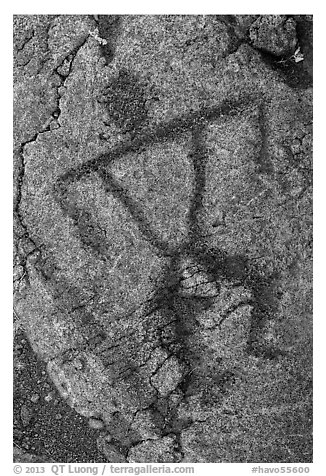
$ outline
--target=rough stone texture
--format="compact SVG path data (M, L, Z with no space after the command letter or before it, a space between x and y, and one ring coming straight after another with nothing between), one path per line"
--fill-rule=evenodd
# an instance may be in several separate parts
M63 451L61 458L121 462L310 462L312 458L311 428L312 316L312 19L308 16L245 15L241 16L34 16L14 16L14 104L15 328L22 329L38 358L45 362L49 376L64 405L78 413L97 449L90 456L83 441L73 455ZM30 395L18 397L16 425L23 425L15 437L23 447L27 430L37 424L38 412L30 409ZM45 453L37 444L35 454L46 454L49 460L60 458L51 444ZM305 60L297 64L291 56L299 44ZM18 360L17 373L26 364Z
M292 55L297 47L296 24L295 20L284 15L265 15L259 17L251 26L249 32L249 36L255 48L262 49L277 56Z
M178 451L178 446L175 437L166 436L159 441L146 441L137 445L130 450L129 455L128 462L134 462L145 463L154 461L160 463L176 463L181 461L182 455Z

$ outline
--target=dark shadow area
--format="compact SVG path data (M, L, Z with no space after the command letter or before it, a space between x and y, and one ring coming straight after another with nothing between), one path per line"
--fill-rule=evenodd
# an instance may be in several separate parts
M112 61L115 53L116 42L120 32L121 26L121 17L118 15L98 15L97 24L100 38L101 38L107 41L107 43L100 46L102 54L108 64Z
M115 124L121 129L123 133L129 133L134 136L141 131L147 123L147 111L146 100L147 98L145 86L133 75L129 72L123 69L119 71L119 77L110 83L105 90L101 102L105 103L108 114Z
M313 21L306 15L288 15L296 21L296 33L298 41L297 45L303 55L303 61L296 62L294 57L284 56L277 56L260 49L258 50L264 63L270 67L280 75L280 79L284 81L286 84L294 89L306 89L313 86ZM250 40L247 42L252 45Z
M296 63L293 59L286 57L282 57L276 56L270 53L259 50L262 59L264 63L272 69L279 74L281 81L283 81L289 86L294 89L306 89L312 86L312 77L309 73L305 67L304 62L300 62Z

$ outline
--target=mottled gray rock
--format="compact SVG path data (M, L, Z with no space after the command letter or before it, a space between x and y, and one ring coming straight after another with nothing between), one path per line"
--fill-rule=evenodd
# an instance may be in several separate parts
M48 373L62 398L83 417L104 423L96 444L103 455L110 462L280 462L311 461L311 248L312 90L299 66L292 62L290 71L265 59L258 49L280 56L293 54L298 42L295 17L269 16L60 16L15 16L15 122L15 313L38 357L47 363Z
M14 446L13 451L13 462L16 463L47 463L54 462L54 460L50 460L48 456L46 455L39 455L31 454L21 449Z
M33 410L29 403L27 402L21 406L21 419L24 426L28 426L30 423L33 417Z
M89 425L91 428L99 430L103 428L104 426L103 422L101 420L94 418L90 418L89 421Z
M249 35L254 47L260 49L278 56L284 56L294 54L298 42L296 34L296 23L293 18L289 18L285 15L262 15L251 24L249 31Z
M124 456L119 450L117 447L110 443L110 439L105 438L107 437L100 436L97 441L98 446L99 450L103 453L109 462L116 463L121 463L126 462L126 458Z
M178 452L178 448L177 443L174 437L167 436L158 441L157 440L147 441L144 442L131 448L128 455L128 462L136 462L143 463L155 461L159 463L165 462L168 463L176 463L181 461L182 455Z

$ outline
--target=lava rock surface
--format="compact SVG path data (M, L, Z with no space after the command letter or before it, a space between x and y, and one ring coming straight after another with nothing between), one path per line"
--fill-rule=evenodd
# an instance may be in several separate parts
M14 22L14 320L15 336L14 455L15 461L109 462L312 462L312 18L307 15L170 15L144 16L15 15Z

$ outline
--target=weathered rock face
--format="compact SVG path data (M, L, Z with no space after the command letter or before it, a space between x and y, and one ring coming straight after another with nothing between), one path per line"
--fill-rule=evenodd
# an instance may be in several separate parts
M249 35L253 45L256 48L264 50L277 56L290 55L294 53L297 46L296 25L295 20L284 15L264 15L255 20L251 26L249 31Z
M36 354L47 363L48 372L60 394L80 414L100 423L99 450L111 462L244 462L311 461L311 218L312 89L301 63L290 60L290 70L268 62L260 50L277 55L292 54L301 38L296 36L296 19L273 16L127 16L121 17L62 16L18 16L14 18L15 57L15 310Z

